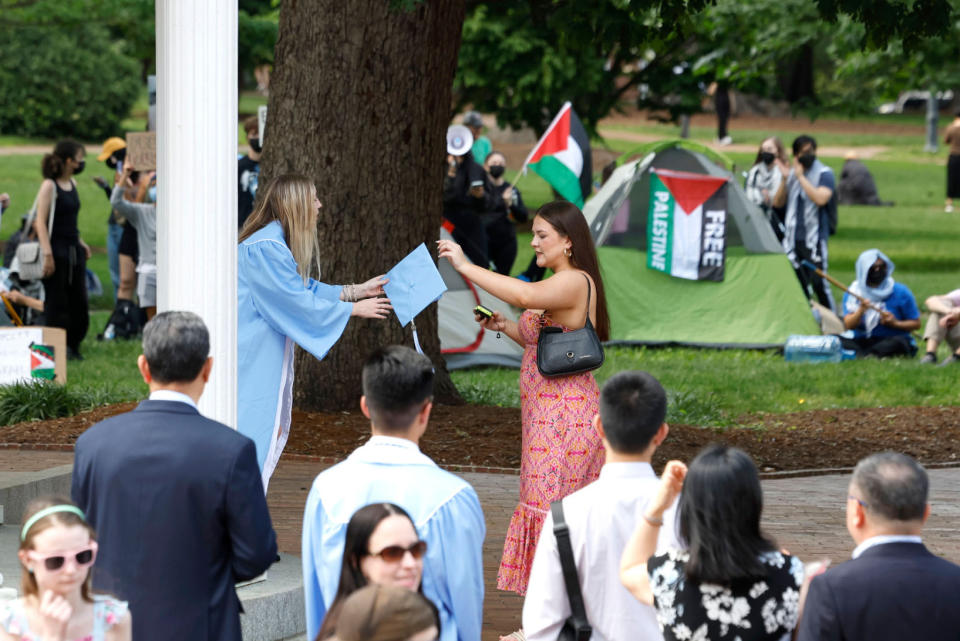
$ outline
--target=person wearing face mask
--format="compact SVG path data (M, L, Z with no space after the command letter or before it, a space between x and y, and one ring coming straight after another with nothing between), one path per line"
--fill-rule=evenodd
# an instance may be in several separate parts
M261 142L259 138L259 122L257 116L252 116L244 120L243 125L250 148L247 154L238 158L238 229L242 228L247 218L252 211L258 188L259 166L262 150Z
M833 311L837 310L829 285L825 279L817 276L802 266L802 261L808 260L826 273L828 266L827 239L836 228L836 213L835 176L832 170L816 158L816 140L809 136L801 135L792 142L793 162L792 167L782 160L776 160L783 179L773 199L773 207L785 207L783 246L808 299L816 298L819 303Z
M875 356L881 358L895 356L914 357L918 348L910 332L920 328L920 313L914 296L909 288L893 279L894 263L878 249L871 249L861 253L856 262L856 281L850 285L850 293L846 293L843 298L844 324L847 330L852 330L853 337L840 336L843 348L856 351L857 357Z
M748 173L744 185L745 192L748 199L758 205L768 220L778 239L782 242L784 235L783 219L784 215L783 207L773 207L773 199L783 181L783 176L775 161L786 163L787 159L783 144L777 136L764 139L758 151L755 163Z
M447 132L447 146L446 171L443 184L443 216L445 224L457 242L463 245L466 255L472 262L485 268L489 266L487 239L482 216L491 209L489 193L486 188L486 171L474 158L471 148L474 142L472 132L464 125L451 125Z
M46 325L65 329L67 336L67 353L70 360L82 359L79 349L89 327L89 319L86 283L86 262L90 256L90 249L81 239L77 223L80 205L75 177L85 169L85 148L77 142L64 140L57 143L53 152L44 156L41 165L44 178L37 197L37 212L33 230L40 244L43 255L44 315ZM54 197L53 224L48 228L51 201Z
M505 158L501 152L493 151L488 154L484 164L487 174L486 190L489 195L491 207L484 215L483 219L487 240L488 254L498 274L509 275L517 254L516 223L527 221L528 211L524 204L519 190L504 179L505 167Z

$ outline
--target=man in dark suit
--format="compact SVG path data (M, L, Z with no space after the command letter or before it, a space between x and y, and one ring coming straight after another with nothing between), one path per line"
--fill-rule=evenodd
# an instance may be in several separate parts
M139 369L150 390L150 397L131 412L107 419L91 427L76 442L71 498L84 510L97 533L100 546L93 577L95 588L128 600L133 621L133 638L138 641L201 640L240 640L239 602L234 584L261 575L277 557L276 539L267 507L253 441L228 427L199 415L196 405L210 376L209 335L200 317L190 312L163 312L150 321L143 331L143 353L138 360Z
M921 541L921 531L930 511L927 501L929 483L925 470L910 457L898 453L886 452L869 456L857 465L848 489L847 528L857 545L851 560L812 579L800 625L798 641L856 640L901 641L920 639L927 641L956 641L960 636L960 610L957 606L957 596L960 592L960 567L930 553Z

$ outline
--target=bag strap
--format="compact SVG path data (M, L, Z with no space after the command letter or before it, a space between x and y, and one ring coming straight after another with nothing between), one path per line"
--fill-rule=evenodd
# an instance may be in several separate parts
M587 303L585 312L585 316L584 327L591 323L589 315L591 298L592 285L590 280L586 274L582 274L587 282L588 284L588 292Z
M586 639L589 639L590 633L578 577L570 539L569 528L565 522L562 501L559 500L551 504L551 512L554 522L553 532L557 542L562 571L572 616L581 625L577 626L578 640L581 636L581 627L586 627Z
M28 236L32 235L36 237L33 227L38 214L39 194L39 190L37 195L29 213L26 228ZM48 216L48 240L52 235L53 224L57 197L57 187L56 180L53 178L54 188L51 197L50 208ZM77 188L74 182L74 189Z

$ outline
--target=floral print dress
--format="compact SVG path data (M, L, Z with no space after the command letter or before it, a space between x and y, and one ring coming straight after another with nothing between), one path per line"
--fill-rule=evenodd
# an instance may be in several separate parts
M94 624L91 634L71 641L104 641L106 632L111 627L116 625L128 608L126 603L105 595L94 595ZM0 608L0 627L9 634L23 641L39 641L40 636L30 630L22 599L16 599L3 604Z
M685 564L690 560L687 552L672 549L651 558L648 567L658 620L665 641L777 641L788 638L798 621L800 589L804 579L803 563L793 556L774 551L763 553L759 558L767 568L767 576L734 581L728 586L707 583L695 584L686 580Z
M520 480L520 502L512 516L505 542L497 580L498 589L525 594L535 550L545 518L551 504L597 479L604 461L604 452L601 440L592 426L592 420L599 410L599 388L591 372L569 376L546 378L541 375L536 365L537 343L540 327L540 315L527 310L519 318L519 331L525 345L520 374L522 437L522 450Z

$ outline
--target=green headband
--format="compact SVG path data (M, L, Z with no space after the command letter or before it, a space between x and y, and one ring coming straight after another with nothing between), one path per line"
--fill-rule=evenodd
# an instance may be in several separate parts
M73 505L63 504L47 507L34 514L24 525L21 532L21 541L24 541L29 530L37 521L52 514L61 512L72 513L80 517L86 523L86 517L82 510Z

